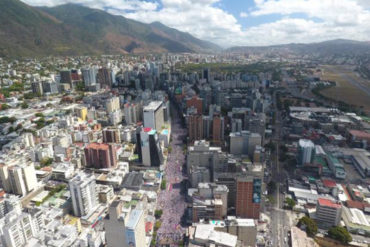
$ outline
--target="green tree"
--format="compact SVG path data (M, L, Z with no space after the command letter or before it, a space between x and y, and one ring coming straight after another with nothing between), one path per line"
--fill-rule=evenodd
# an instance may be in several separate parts
M160 219L163 213L163 211L161 210L155 210L155 217L156 219Z
M0 108L0 110L6 110L10 108L11 107L7 104L2 104Z
M267 185L268 191L268 193L272 194L276 189L277 186L275 182L274 181L270 181Z
M293 209L295 207L296 203L293 199L289 198L286 198L285 201L286 205L287 203L288 208Z
M301 218L298 223L298 227L303 228L305 228L306 232L308 236L313 237L317 234L318 230L318 227L316 222L312 219L306 216L305 216Z
M28 103L24 101L21 105L22 110L23 109L26 109L30 106L27 104Z
M346 228L338 226L337 226L330 228L328 232L328 236L333 239L337 240L344 244L347 244L352 241L352 237Z
M52 164L53 160L52 158L45 158L41 160L40 163L41 167L43 167L48 166Z
M166 181L167 180L163 179L160 186L161 188L161 190L165 190L166 188Z

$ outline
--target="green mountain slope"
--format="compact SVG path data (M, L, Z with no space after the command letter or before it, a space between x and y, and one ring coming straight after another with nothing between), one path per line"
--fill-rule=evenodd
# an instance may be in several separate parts
M55 55L119 54L130 53L157 52L207 52L219 49L216 45L195 38L187 33L180 32L160 24L145 24L119 16L115 16L103 11L72 4L68 4L50 8L43 7L37 8L29 6L17 0L0 0L0 56L32 56Z

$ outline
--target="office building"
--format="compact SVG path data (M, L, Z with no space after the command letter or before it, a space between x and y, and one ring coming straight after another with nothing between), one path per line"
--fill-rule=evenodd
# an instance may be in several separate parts
M147 128L143 128L143 129L140 133L140 141L141 145L140 146L141 151L138 153L141 154L141 159L144 166L151 166L158 167L162 164L163 160L163 156L156 129Z
M342 211L342 205L329 199L321 198L319 198L317 202L316 211L316 219L319 226L320 227L325 228L329 228L333 226L337 226L339 223L341 219Z
M112 86L113 81L112 80L112 74L110 69L106 68L100 68L98 71L97 77L97 81L101 86L101 88L111 88Z
M82 68L81 71L84 82L85 87L87 87L94 86L96 84L96 80L97 70L93 67L89 67L91 68Z
M155 129L159 131L164 125L164 116L162 102L160 101L153 101L148 104L148 105L144 107L143 111L144 121L144 127L146 128L150 128Z
M146 240L145 235L146 237L145 226L145 218L144 211L142 210L135 209L131 211L129 218L126 225L126 242L128 246L133 247L139 247L146 246Z
M250 168L252 169L248 173L238 176L236 180L236 216L243 218L259 219L260 215L261 206L262 184L263 173L263 169L262 165L256 165Z
M71 71L69 70L62 70L64 71L60 71L60 83L65 84L73 85L72 84L72 78Z
M86 162L86 166L98 169L103 168L109 168L116 167L117 163L117 156L115 146L111 144L101 143L90 143L84 150Z
M125 220L125 216L122 212L123 204L123 202L115 199L109 207L108 211L108 215L105 217L104 222L106 241L107 246L110 247L128 247L127 243L126 242Z
M314 143L310 140L304 139L300 139L298 143L298 165L301 166L308 163L312 163L315 153L315 147Z
M98 204L98 194L96 190L96 184L94 175L90 175L83 173L79 173L73 178L69 182L69 187L72 200L73 212L75 216L80 217L85 216L89 216L97 208Z
M43 93L46 94L58 94L59 92L57 83L50 81L43 81L42 83Z

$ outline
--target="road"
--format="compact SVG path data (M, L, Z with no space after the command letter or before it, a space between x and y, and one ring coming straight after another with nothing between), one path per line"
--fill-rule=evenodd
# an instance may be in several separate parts
M186 208L185 198L181 191L182 182L184 178L182 171L183 166L185 162L185 156L183 152L183 139L186 138L186 129L181 126L181 122L175 107L171 107L173 111L173 116L171 128L172 141L170 144L172 150L167 159L167 165L165 169L164 174L167 184L166 189L161 191L158 198L158 207L164 211L161 220L162 224L157 233L157 242L159 245L176 246L180 240L182 240L185 229L181 225L181 219Z
M273 138L276 146L275 150L275 154L273 159L272 174L272 180L277 184L275 194L275 204L268 212L271 220L270 227L270 244L266 246L275 246L279 247L288 246L287 240L288 232L290 229L291 221L285 210L282 209L284 202L284 195L282 192L281 186L286 182L287 174L282 167L282 165L279 161L280 144L281 134L281 126L282 122L280 113L277 108L276 99L276 91L273 95L275 118L275 132Z

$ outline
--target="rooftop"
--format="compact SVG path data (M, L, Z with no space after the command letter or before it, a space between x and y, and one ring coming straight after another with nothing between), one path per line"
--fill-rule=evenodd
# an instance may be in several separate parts
M342 207L341 204L334 202L331 200L323 198L319 198L318 201L318 202L320 205L321 206L329 207L334 208L340 208Z

